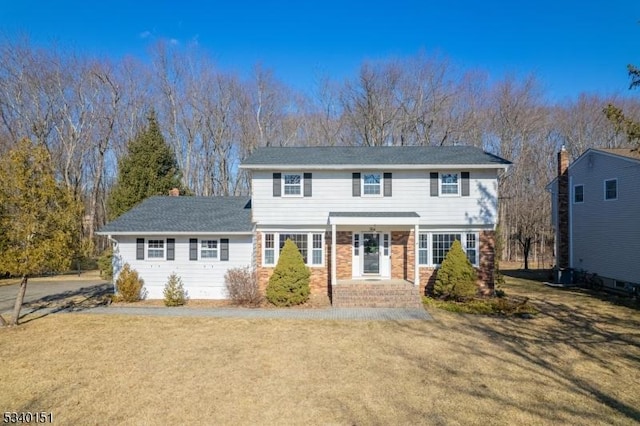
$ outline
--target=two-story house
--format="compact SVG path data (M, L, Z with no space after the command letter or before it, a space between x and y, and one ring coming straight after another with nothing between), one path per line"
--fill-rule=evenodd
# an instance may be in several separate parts
M557 281L567 283L573 280L571 272L580 271L598 275L606 287L624 292L637 293L640 288L640 177L640 152L629 149L588 149L569 165L569 153L563 148L558 154L558 176L547 186L552 194L552 223L556 232L556 263L558 272Z
M453 146L449 147L286 147L257 149L239 166L251 173L251 197L152 197L101 230L116 243L116 269L126 261L143 276L150 298L160 298L166 278L173 271L181 276L192 298L225 298L223 275L230 266L251 265L257 269L260 286L265 288L286 239L294 240L311 272L311 293L331 295L333 287L357 281L405 281L424 291L455 240L460 240L469 260L479 271L479 284L485 291L493 288L494 233L497 220L498 176L510 162L473 147Z

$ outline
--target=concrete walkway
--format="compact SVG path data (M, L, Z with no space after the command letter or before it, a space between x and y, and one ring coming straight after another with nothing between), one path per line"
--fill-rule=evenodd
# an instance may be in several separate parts
M126 315L161 316L176 317L204 317L227 318L262 319L322 320L361 320L396 321L419 320L432 320L431 316L423 309L379 308L356 308L286 309L215 308L159 307L126 307L102 306L80 311L84 313Z

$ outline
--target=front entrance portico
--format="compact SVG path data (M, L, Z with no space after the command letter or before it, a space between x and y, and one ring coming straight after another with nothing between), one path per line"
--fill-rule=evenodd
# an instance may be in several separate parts
M415 286L419 285L417 244L415 236L418 235L418 224L419 216L414 212L331 212L328 217L331 228L331 241L337 241L331 247L331 281L336 284L338 280L367 279L391 279L410 280Z

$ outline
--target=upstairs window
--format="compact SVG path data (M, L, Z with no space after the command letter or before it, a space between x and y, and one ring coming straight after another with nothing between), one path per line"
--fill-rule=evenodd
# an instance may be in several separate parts
M302 194L302 174L283 174L283 194L286 196L298 196Z
M381 195L381 184L382 178L381 173L365 173L363 176L363 195Z
M574 186L574 204L577 203L583 203L584 199L584 186L582 185L578 185Z
M612 179L608 180L605 180L605 200L613 200L617 199L617 179Z
M458 173L440 173L440 195L460 195L459 177Z

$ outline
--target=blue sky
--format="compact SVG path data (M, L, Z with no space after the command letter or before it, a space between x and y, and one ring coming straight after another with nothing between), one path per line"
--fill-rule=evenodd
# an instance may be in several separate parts
M486 71L493 81L508 73L522 75L532 72L538 76L548 97L553 100L575 99L581 92L628 95L627 63L640 64L640 1L625 0L604 2L565 0L513 1L368 1L328 0L320 2L288 1L146 1L0 0L0 32L10 35L26 33L34 43L43 44L53 41L96 56L107 55L113 58L131 55L143 58L147 47L160 37L183 45L195 42L210 53L221 68L247 75L258 61L265 67L273 69L277 77L296 88L308 91L319 76L326 75L338 80L354 76L362 61L410 56L422 51L442 55L464 70L479 69Z

